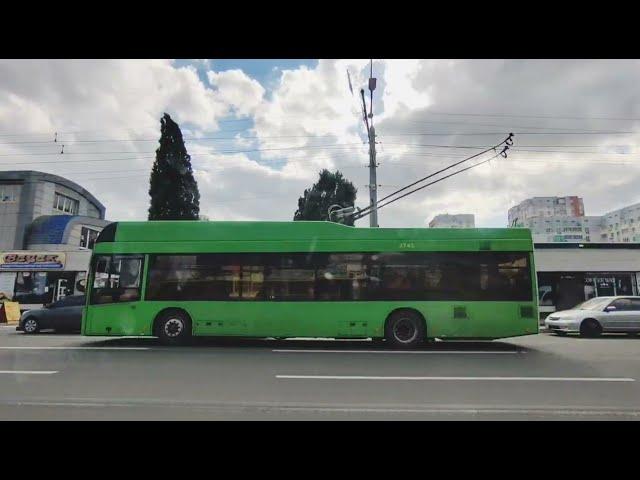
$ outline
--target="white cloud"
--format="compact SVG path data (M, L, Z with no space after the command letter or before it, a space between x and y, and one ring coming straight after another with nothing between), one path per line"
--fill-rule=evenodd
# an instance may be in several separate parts
M384 108L384 112L381 118L387 118L392 117L401 111L421 109L427 107L431 102L428 90L416 84L417 75L423 67L422 61L418 60L392 60L394 61L384 62L384 80L385 86L383 96Z
M229 105L236 111L239 116L252 114L262 101L265 91L259 82L248 77L243 71L235 69L221 72L207 71L207 77L209 82L212 86L217 88L216 96L225 103Z
M134 141L159 137L159 118L166 111L182 126L186 136L207 137L220 130L220 120L233 113L253 119L253 129L234 133L226 141L187 140L200 187L202 213L213 219L291 219L301 192L315 181L320 168L340 169L359 188L358 205L368 204L368 163L359 89L367 86L369 59L353 60L320 60L315 68L279 69L279 80L268 89L239 69L217 72L209 69L204 83L195 68L166 60L0 60L0 134L24 133L32 137L0 137L0 143L16 140L51 140L56 130L67 143L64 152L80 154L59 156L60 144L1 145L1 154L17 154L2 158L0 168L29 168L60 174L82 184L106 204L108 219L145 219L148 205L148 175L157 143ZM403 60L374 60L374 74L379 80L374 99L374 120L378 134L379 198L394 190L388 186L405 185L476 150L458 150L417 145L489 145L502 139L510 130L517 133L511 155L444 181L382 209L379 216L381 226L422 226L439 212L475 213L477 226L505 226L508 207L531 195L582 195L590 215L639 201L640 164L636 163L640 135L522 135L517 132L544 132L603 130L636 131L639 121L605 121L586 117L640 118L639 61ZM572 119L441 115L445 112L514 114L577 118ZM74 139L127 139L116 143L73 144ZM222 151L257 149L262 151L221 155ZM491 135L464 136L460 132L496 132ZM349 92L346 69L351 75L355 95ZM444 134L411 137L407 133ZM87 163L61 163L80 159Z

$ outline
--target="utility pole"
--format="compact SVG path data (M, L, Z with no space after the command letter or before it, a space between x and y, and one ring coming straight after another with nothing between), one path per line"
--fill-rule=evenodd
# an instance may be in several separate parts
M377 165L376 160L375 137L375 129L373 125L373 115L372 111L373 101L373 92L376 87L376 78L372 78L372 59L371 64L369 83L370 97L370 110L368 115L366 105L364 94L364 89L360 89L363 105L363 114L368 136L369 144L369 168L370 178L369 182L370 202L369 206L371 210L370 219L370 227L378 227L377 206L377 176L376 171Z
M370 217L370 227L378 227L377 200L377 177L376 168L377 166L376 161L375 138L375 130L373 126L371 126L369 135L370 157L370 163L369 167L370 177L370 183L369 187L370 195L370 205L372 209L372 214Z

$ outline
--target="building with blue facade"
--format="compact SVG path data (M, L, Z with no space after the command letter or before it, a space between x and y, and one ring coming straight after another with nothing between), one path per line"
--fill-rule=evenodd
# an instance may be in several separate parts
M92 248L98 234L109 222L105 220L105 207L89 192L78 184L57 175L34 171L2 171L0 175L0 291L21 304L21 308L33 308L54 301L67 295L81 293L84 289L83 283L88 269Z

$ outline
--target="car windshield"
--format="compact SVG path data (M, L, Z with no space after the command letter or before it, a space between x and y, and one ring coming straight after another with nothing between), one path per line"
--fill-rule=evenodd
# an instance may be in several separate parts
M574 307L574 309L583 310L600 310L604 308L611 300L611 298L596 297L582 303Z

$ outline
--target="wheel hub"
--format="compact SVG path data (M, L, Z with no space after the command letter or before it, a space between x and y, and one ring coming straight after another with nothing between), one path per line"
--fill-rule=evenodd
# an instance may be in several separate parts
M411 320L406 318L402 318L394 325L393 332L394 336L396 340L402 343L409 343L414 340L417 335L417 330L415 326Z
M164 328L164 332L167 337L175 338L181 334L184 328L184 324L182 320L177 318L172 318L165 323Z
M37 324L35 320L31 319L29 319L24 323L24 327L23 327L25 331L30 333L35 331L37 327Z

